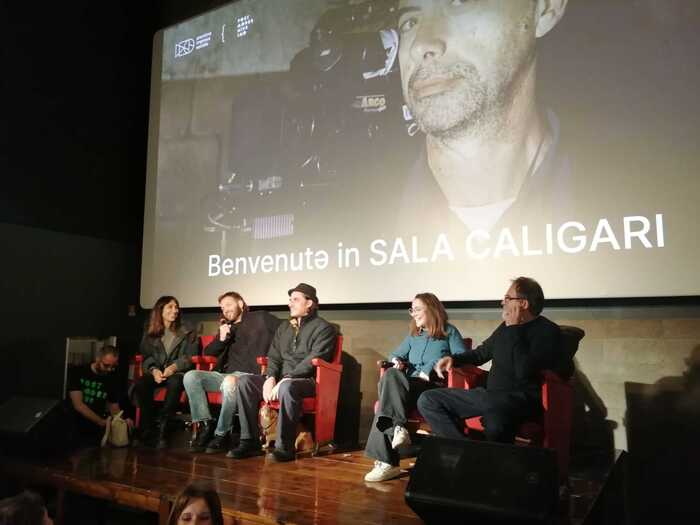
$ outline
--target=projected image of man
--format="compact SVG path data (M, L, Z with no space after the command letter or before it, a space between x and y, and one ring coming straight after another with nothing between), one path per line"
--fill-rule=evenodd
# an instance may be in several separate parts
M566 0L502 0L401 0L398 24L400 39L399 57L402 87L405 101L421 131L426 135L426 147L423 165L435 180L423 181L415 173L409 189L414 194L416 184L437 183L452 213L470 229L490 230L507 215L517 211L517 201L525 196L551 192L553 174L549 160L556 148L558 128L553 114L549 115L536 104L536 41L554 28L564 14Z

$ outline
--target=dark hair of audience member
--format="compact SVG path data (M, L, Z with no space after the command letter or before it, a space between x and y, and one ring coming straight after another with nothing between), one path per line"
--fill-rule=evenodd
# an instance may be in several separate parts
M30 491L24 491L18 495L0 500L0 525L45 525L52 522L49 518L45 522L46 510L43 499L37 493Z
M425 329L431 337L438 339L443 339L447 337L446 327L448 319L448 315L444 307L438 298L433 293L420 293L415 296L415 299L422 301L426 307L427 321ZM409 331L411 335L416 336L419 331L413 318L411 318Z
M147 332L150 337L163 337L165 326L163 319L163 308L173 300L179 308L179 302L174 296L161 296L156 302L151 311ZM181 326L181 315L180 312L170 328L174 332Z
M204 500L209 510L212 525L223 525L223 518L220 500L218 494L211 484L199 481L195 481L188 485L177 497L173 505L168 522L169 525L177 525L183 512L191 502L200 498Z

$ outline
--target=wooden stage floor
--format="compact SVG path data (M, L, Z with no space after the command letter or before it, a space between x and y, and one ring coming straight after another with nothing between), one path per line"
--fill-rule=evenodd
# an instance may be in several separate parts
M62 514L63 495L67 491L159 514L158 523L165 523L173 499L186 484L195 479L210 480L219 492L227 524L319 524L418 524L422 522L404 502L404 493L408 479L407 471L401 478L383 483L367 483L362 479L373 463L361 451L341 452L314 457L305 457L289 463L277 464L268 456L238 460L228 459L221 455L191 454L184 449L157 451L143 448L105 449L94 448L75 452L68 457L37 460L22 459L5 455L0 458L0 471L6 477L40 487L51 487L57 490L57 513ZM601 479L572 479L572 494L567 502L563 502L560 523L580 524L603 484ZM407 470L413 465L414 459L404 459L401 466Z

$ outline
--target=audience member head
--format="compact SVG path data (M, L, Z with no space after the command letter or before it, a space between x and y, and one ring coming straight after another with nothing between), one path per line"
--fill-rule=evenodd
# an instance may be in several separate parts
M228 322L238 322L244 313L245 313L249 310L248 306L242 296L238 293L234 291L228 291L219 296L218 300L224 320Z
M446 327L448 316L444 307L437 297L431 293L419 293L414 298L409 312L411 316L410 327L410 331L411 335L417 335L421 329L426 331L431 337L441 339L447 336Z
M172 296L162 296L156 302L151 312L147 333L152 337L162 337L166 328L172 331L177 331L181 323L180 309L178 300Z
M18 495L0 500L0 525L53 525L53 521L48 515L43 499L36 493L29 491L24 491Z
M188 485L177 497L172 508L169 520L169 525L200 525L204 524L219 525L223 525L223 518L219 496L214 488L208 483L199 481L195 481Z
M95 360L93 368L94 372L100 375L105 375L111 373L117 368L119 356L119 352L117 348L111 345L106 345L96 351Z

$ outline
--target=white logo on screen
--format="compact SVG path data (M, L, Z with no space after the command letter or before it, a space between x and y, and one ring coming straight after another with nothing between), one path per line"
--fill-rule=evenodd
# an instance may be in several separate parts
M189 38L175 44L175 58L177 58L188 55L188 54L192 53L195 48L195 39Z
M196 37L196 49L200 49L208 46L211 41L212 33L211 31L200 35Z
M236 23L236 37L240 38L247 35L255 19L250 15L246 15L241 17L237 18Z

